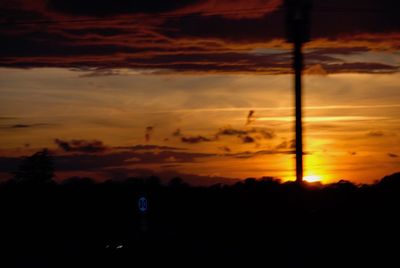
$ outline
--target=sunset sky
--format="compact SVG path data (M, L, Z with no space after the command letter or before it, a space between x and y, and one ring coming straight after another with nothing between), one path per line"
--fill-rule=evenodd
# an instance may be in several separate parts
M101 180L110 178L121 179L131 176L147 176L153 174L168 178L178 175L199 183L227 178L240 178L270 176L291 180L295 178L293 146L294 108L293 80L291 68L291 45L285 41L284 12L281 0L190 0L186 1L58 0L3 0L0 4L0 134L0 178L8 178L10 172L15 170L20 157L47 147L54 156L58 180L74 176L88 176ZM304 107L305 176L319 176L325 184L342 179L368 183L400 170L400 21L398 13L400 2L396 0L314 0L311 34L312 41L305 45Z

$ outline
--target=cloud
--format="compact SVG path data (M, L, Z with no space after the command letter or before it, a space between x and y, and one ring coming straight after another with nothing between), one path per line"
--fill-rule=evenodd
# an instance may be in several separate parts
M230 153L231 151L231 149L230 148L226 146L221 146L223 147L219 147L217 148L227 153Z
M193 136L187 137L183 136L181 137L181 141L184 143L195 144L204 142L208 142L215 141L215 139L209 138L200 135L198 136Z
M381 137L385 136L384 132L380 131L372 131L366 134L368 135L366 136L371 137Z
M289 148L291 149L295 149L296 147L296 141L297 140L294 139L290 140Z
M175 130L172 134L173 137L180 137L182 135L181 130L180 128L179 128Z
M65 152L74 152L93 153L97 153L106 151L109 148L104 145L102 141L94 140L90 141L84 140L72 140L68 141L59 139L55 139L54 142L61 149Z
M153 145L149 145L145 144L147 145L142 145L126 146L122 146L114 147L114 149L121 149L133 151L146 151L163 150L174 150L172 151L179 150L186 150L188 149L175 147L165 146Z
M225 136L235 136L243 141L243 143L250 143L255 142L255 139L264 139L269 140L275 138L275 134L272 130L268 129L261 128L241 129L237 129L230 127L226 127L221 129L216 133L216 137Z
M119 70L107 68L91 68L88 73L86 73L79 76L82 77L98 77L109 76L120 75L121 73L121 71Z
M234 158L243 159L251 158L264 155L268 155L287 154L295 154L295 151L291 150L285 150L287 151L279 150L261 150L253 152L249 151L239 152L238 153L226 154L226 156L229 156Z
M157 165L161 166L165 164L170 164L172 159L174 164L178 165L186 163L196 163L198 159L208 158L218 156L217 154L207 153L201 153L179 150L171 150L167 147L156 152L147 150L142 150L143 145L132 146L137 149L130 151L119 151L119 149L111 148L101 154L94 154L92 149L82 148L72 142L58 140L61 146L65 147L68 152L76 152L73 154L57 154L56 150L52 155L56 172L101 172L106 169L111 168L138 168L144 165ZM7 173L16 171L22 158L18 157L0 157L0 172ZM81 141L78 145L82 145ZM82 142L86 144L89 142ZM136 161L130 161L134 159ZM147 149L148 147L143 147Z
M126 14L144 14L142 13L151 14L172 11L183 8L194 3L198 2L197 0L179 1L152 0L140 1L126 1L104 0L87 0L83 1L77 0L49 0L47 3L47 8L56 12L73 15L103 16L108 16Z
M236 1L218 0L163 1L159 0L137 1L89 0L85 1L71 0L39 0L35 1L4 1L0 3L4 15L1 22L5 26L0 28L0 67L45 67L92 68L91 76L119 74L117 68L128 68L166 73L172 72L201 73L251 73L284 74L291 73L290 55L289 50L291 46L285 42L284 12L281 7L282 0L240 0ZM399 66L383 61L370 61L367 56L362 62L346 62L341 55L356 55L374 50L383 51L399 51L400 24L395 10L399 10L399 2L390 0L336 1L316 0L313 16L312 35L314 39L308 44L305 57L308 65L306 72L311 74L356 72L363 73L391 73L399 71ZM336 22L339 14L341 23Z
M221 128L217 133L217 136L239 136L247 135L249 132L246 130L239 129L235 129L231 127Z
M12 125L11 128L27 128L32 127L32 125L22 124L14 124L16 125Z
M288 142L286 141L284 141L282 142L275 147L276 150L285 149L289 148L288 147Z
M259 133L263 139L267 139L267 140L275 138L276 135L275 134L272 130L266 129L255 129L257 128L253 129L254 133Z
M192 5L188 5L188 6L177 11L174 13L181 14L193 14L208 15L221 16L225 18L235 19L252 18L258 18L262 17L266 14L271 13L278 9L282 3L282 0L252 0L242 1L220 0L207 0L203 1L198 1Z
M321 64L310 65L307 69L304 70L304 74L313 75L327 75L328 73Z
M56 170L61 171L101 171L102 169L114 167L124 167L131 166L138 167L149 164L160 165L171 162L171 159L174 159L174 163L194 163L200 158L206 158L216 156L213 154L176 151L162 151L158 152L142 151L127 151L123 152L111 152L104 154L83 154L71 155L55 156L54 158Z
M258 140L267 140L275 138L275 135L273 131L268 129L262 128L238 129L229 126L224 128L219 129L212 138L209 138L201 135L195 136L181 136L181 142L186 143L195 144L205 142L210 142L218 140L224 136L231 136L236 137L243 143L254 143Z
M241 137L241 138L244 144L245 143L254 143L255 141L255 139L253 137L249 136L245 136Z
M246 125L248 125L254 122L255 120L254 115L255 111L254 110L250 110L247 117Z
M398 158L399 156L399 155L392 153L388 153L387 156L391 158Z
M400 67L387 64L371 62L357 62L353 63L340 63L336 64L332 63L328 64L324 64L323 67L326 70L330 73L393 73L398 72Z
M16 124L5 126L1 126L0 128L3 129L24 129L38 127L45 126L49 126L53 124L43 123L37 123L35 124Z
M145 141L148 142L150 141L152 133L153 133L154 129L155 128L151 126L147 126L145 130Z

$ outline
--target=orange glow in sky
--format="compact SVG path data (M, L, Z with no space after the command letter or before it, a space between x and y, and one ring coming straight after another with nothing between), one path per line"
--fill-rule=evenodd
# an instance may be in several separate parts
M1 113L1 144L0 153L4 158L29 154L43 148L49 148L58 157L63 157L57 173L58 180L77 174L99 178L147 175L151 173L168 176L183 175L192 176L238 178L272 176L288 180L294 180L293 125L291 75L270 76L252 75L156 75L133 73L120 76L85 76L85 71L72 71L60 68L26 70L1 69L0 85ZM305 181L321 180L325 183L346 179L358 182L370 182L396 171L399 166L400 95L397 89L399 74L341 74L343 75L305 76L305 98L304 149ZM86 155L87 160L82 160L80 155ZM251 119L247 118L252 109ZM3 171L3 177L9 176Z
M266 176L294 180L294 98L292 53L293 45L287 41L286 8L283 0L209 1L164 1L162 5L133 5L128 1L104 1L99 5L84 5L79 1L36 1L0 1L0 7L7 15L0 32L3 41L0 60L0 180L8 178L18 165L19 158L47 147L53 155L58 180L78 175L93 177L100 180L155 175L163 177L191 177L193 181L256 178ZM326 7L321 0L313 4L309 41L303 46L304 70L303 74L304 176L319 176L324 184L342 179L357 182L371 182L398 171L400 166L400 48L400 27L398 18L392 14L393 1L367 1L368 9L383 12L358 12L345 1L332 1L332 8ZM335 23L340 9L341 23Z
M311 183L316 182L320 182L322 180L320 176L314 175L308 175L310 176L306 176L302 179L305 181Z

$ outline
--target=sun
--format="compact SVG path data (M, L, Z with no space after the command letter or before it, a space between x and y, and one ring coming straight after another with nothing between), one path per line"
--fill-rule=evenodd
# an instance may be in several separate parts
M320 176L314 175L308 175L310 176L305 176L304 175L303 180L310 183L319 182L322 180Z

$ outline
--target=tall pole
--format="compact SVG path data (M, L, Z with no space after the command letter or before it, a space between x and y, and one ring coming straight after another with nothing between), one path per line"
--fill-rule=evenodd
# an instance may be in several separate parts
M293 57L293 67L295 75L294 77L295 93L295 136L296 170L296 182L301 183L303 180L303 135L302 112L302 82L303 60L302 47L305 42L309 41L309 19L311 7L311 0L285 0L285 6L287 10L286 19L287 41L294 44Z
M295 141L296 159L296 182L302 183L303 177L303 136L302 113L302 77L303 63L302 46L302 42L295 41L294 46L294 56L295 86L295 129L296 137Z

